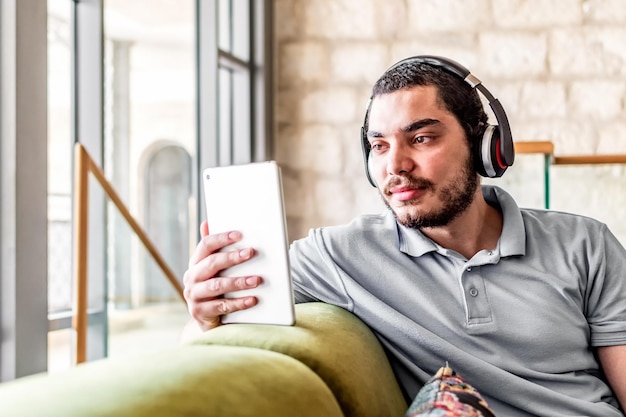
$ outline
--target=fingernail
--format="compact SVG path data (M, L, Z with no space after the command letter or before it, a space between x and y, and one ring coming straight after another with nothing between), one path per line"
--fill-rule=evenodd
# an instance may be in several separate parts
M239 254L241 258L246 259L251 256L251 250L248 248L246 248L239 251Z
M245 281L246 283L246 285L253 286L257 285L258 281L258 278L256 277L247 277Z
M246 307L250 307L254 305L255 301L255 299L253 298L247 298L244 300L244 304Z
M237 231L230 231L228 235L229 239L236 240L240 239L241 237L241 233Z

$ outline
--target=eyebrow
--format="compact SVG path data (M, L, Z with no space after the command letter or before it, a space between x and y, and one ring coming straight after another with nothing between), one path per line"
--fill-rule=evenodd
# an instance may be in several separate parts
M428 119L421 119L410 124L402 128L402 132L406 133L410 133L421 129L427 126L431 126L441 124L440 120L427 118ZM370 130L366 133L368 138L379 138L385 136L380 132Z

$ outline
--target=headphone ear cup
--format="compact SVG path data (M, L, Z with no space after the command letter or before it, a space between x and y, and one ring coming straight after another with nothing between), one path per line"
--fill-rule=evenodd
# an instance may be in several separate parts
M364 164L367 178L371 185L376 188L377 186L370 173L370 160L369 156L370 152L370 144L368 140L366 135L365 128L361 126L361 139L362 151L364 160Z
M366 162L367 177L371 185L375 188L377 188L377 185L373 178L371 174L371 158L368 158Z
M492 125L488 125L483 134L475 144L474 149L474 154L475 168L478 173L484 177L493 178L501 177L507 169L507 165L502 162L501 151L501 146L500 135L498 126Z

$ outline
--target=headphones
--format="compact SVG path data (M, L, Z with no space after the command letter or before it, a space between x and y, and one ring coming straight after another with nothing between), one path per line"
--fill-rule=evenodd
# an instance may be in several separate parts
M475 170L482 176L492 178L501 177L509 166L513 164L515 156L513 140L507 116L501 104L483 85L479 79L472 75L470 71L455 61L438 56L422 55L404 59L391 66L386 73L406 63L425 64L442 69L460 78L473 88L478 90L487 100L497 120L498 125L487 125L481 137L471 145L475 156ZM374 188L376 184L370 174L369 165L369 158L371 147L367 137L366 128L372 103L373 95L369 100L361 132L361 142L367 178Z

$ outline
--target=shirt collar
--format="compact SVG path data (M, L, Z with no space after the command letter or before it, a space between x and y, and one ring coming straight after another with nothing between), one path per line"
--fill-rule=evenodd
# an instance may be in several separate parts
M490 185L483 185L482 188L483 195L487 203L500 209L503 215L503 228L498 244L500 251L500 256L504 256L525 255L526 240L525 229L521 212L513 198L505 191L498 187ZM437 251L441 251L442 248L423 234L419 230L406 227L401 225L396 222L399 246L400 251L414 257L419 257L429 252ZM393 214L390 210L388 215L390 219L395 221Z

